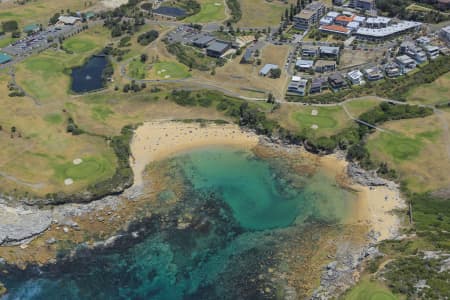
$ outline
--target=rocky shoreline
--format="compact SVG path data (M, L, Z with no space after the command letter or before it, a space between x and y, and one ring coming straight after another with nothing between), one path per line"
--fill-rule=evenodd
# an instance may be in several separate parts
M80 204L72 203L59 205L42 209L24 204L20 204L16 206L10 206L11 199L0 199L0 246L14 246L26 247L34 239L38 237L53 225L61 227L65 232L69 230L77 230L78 225L73 218L88 214L94 214L99 211L107 211L113 219L120 206L136 199L143 194L142 188L138 186L132 186L119 195L109 196L87 203ZM329 299L341 293L356 283L358 278L354 275L361 271L362 262L371 257L378 255L378 251L376 247L377 233L371 231L368 238L370 242L363 247L350 247L346 245L339 245L334 261L324 267L320 285L313 293L312 299ZM353 182L369 187L384 186L395 187L395 183L379 178L375 173L364 170L354 163L348 163L347 174ZM264 137L260 139L262 144L272 147L294 148L298 149L303 146L287 145L279 141ZM88 247L92 249L113 246L119 236L112 236L102 241ZM56 239L52 238L45 241L49 245L57 243ZM344 159L344 155L340 153L339 158ZM55 260L48 263L54 264Z

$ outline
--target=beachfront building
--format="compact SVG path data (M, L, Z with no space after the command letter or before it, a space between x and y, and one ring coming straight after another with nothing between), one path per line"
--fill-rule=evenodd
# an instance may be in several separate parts
M317 46L304 46L301 51L302 55L302 57L317 57L319 53L319 47Z
M368 81L376 81L382 79L384 76L381 70L377 67L371 67L364 70L364 73Z
M208 56L218 58L222 56L227 50L231 48L231 44L227 42L218 41L214 41L207 47L206 52Z
M279 69L278 65L272 64L265 64L262 69L259 71L259 75L264 77L270 74L271 71L275 69Z
M367 21L365 27L360 27L355 33L356 38L360 40L365 40L377 42L378 41L382 41L393 38L406 33L416 31L420 29L423 24L419 22L407 21L401 21L395 24L391 24L386 27L367 27Z
M423 47L426 53L430 59L435 59L439 56L440 48L436 46L432 45L427 45Z
M298 71L308 71L312 69L315 61L311 60L298 59L296 62L295 67Z
M309 92L310 94L319 93L321 92L328 87L328 80L327 78L323 78L320 77L312 79L312 80Z
M321 73L330 72L334 72L336 69L336 63L335 61L323 60L318 60L315 62L314 69L315 71Z
M361 71L359 70L354 70L347 73L347 77L353 85L360 85L364 82L363 79L363 75Z
M288 86L288 90L287 88L288 93L293 93L301 96L305 96L306 94L306 92L308 81L307 79L303 79L299 76L293 76Z
M416 68L417 65L415 60L410 57L406 55L397 56L395 60L399 67L402 74L403 73L404 74Z
M338 73L336 73L329 76L328 81L331 87L336 90L343 88L347 86L347 84L344 78Z
M322 2L318 1L310 4L305 7L301 12L294 16L293 20L294 22L294 28L305 31L309 29L314 25L318 24L320 19L325 15L326 9L325 5Z
M391 78L397 77L401 75L401 70L398 64L396 63L390 63L386 65L385 64L384 70L385 68L386 75Z
M339 47L325 46L320 46L319 50L319 54L320 58L327 58L336 59L339 57L340 49Z
M440 38L445 42L449 44L450 44L450 26L449 26L442 28L439 33Z

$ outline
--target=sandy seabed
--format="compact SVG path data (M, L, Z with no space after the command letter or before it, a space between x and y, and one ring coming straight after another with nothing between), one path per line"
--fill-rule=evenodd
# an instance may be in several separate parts
M132 155L131 164L135 176L134 185L140 187L143 183L143 173L147 165L153 161L164 159L181 152L209 146L234 146L249 150L258 145L259 138L256 134L244 131L236 125L231 124L219 125L211 123L204 125L197 123L189 123L170 121L157 121L153 122L147 122L137 128L131 146ZM393 212L397 209L402 209L406 207L397 187L393 186L368 187L357 184L349 184L348 187L356 191L358 198L354 208L346 222L366 225L377 234L377 241L393 238L397 235L401 225L400 218ZM346 175L347 162L335 155L321 157L321 166L337 176Z

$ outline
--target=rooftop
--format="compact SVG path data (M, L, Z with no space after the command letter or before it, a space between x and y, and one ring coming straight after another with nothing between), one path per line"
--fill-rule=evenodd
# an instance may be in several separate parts
M72 24L77 23L75 22L82 20L78 17L68 16L61 16L58 18L58 22L59 21L65 24Z
M203 36L195 40L194 43L201 44L206 44L214 40L215 40L215 38L211 36L205 35L207 36Z
M375 37L382 37L391 35L400 32L418 27L422 25L423 24L419 22L407 21L403 21L403 22L396 24L394 24L385 28L376 28L378 29L361 27L355 32L360 35L372 36Z
M265 75L266 75L273 69L277 69L279 68L278 65L272 64L268 64L264 65L262 69L261 69L259 73Z
M338 25L321 25L319 29L327 31L341 33L347 34L351 31L350 30L342 26Z
M339 54L340 49L339 48L339 47L326 46L322 46L319 48L321 53L330 54L335 54L335 55Z
M302 68L310 68L314 65L314 61L312 60L306 60L300 59L296 61L296 66Z
M297 18L304 19L310 19L315 13L316 12L305 10L302 11L296 15Z
M216 41L215 41L209 45L207 49L207 50L216 52L220 52L220 53L226 50L229 46L229 44L224 42Z
M336 62L335 61L323 60L318 60L315 62L315 66L318 67L331 66L336 65Z
M2 64L8 62L12 59L12 57L4 53L1 53L0 51L0 64Z
M339 16L339 13L334 11L331 11L327 13L327 16L333 18L335 18Z
M354 20L355 16L351 15L353 16L348 16L340 15L342 16L338 16L336 19L336 21L343 22L352 22Z

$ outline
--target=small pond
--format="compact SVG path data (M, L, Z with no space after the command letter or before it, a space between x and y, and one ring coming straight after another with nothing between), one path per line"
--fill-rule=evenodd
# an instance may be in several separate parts
M83 93L98 90L105 86L102 76L104 70L108 63L106 56L97 55L91 57L84 65L72 69L72 75L71 73L72 83L71 88L73 92L78 93Z

